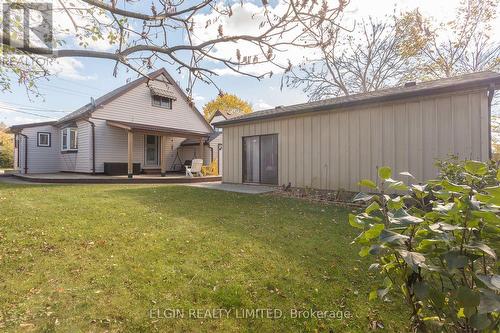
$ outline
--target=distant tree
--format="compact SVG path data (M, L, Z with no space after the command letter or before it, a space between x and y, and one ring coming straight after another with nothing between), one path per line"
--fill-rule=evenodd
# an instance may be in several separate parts
M488 70L500 70L500 43L496 40L491 40L493 31L492 24L495 18L499 0L462 0L459 5L454 19L444 23L437 23L421 15L417 9L401 16L399 28L406 30L405 39L400 50L404 56L415 58L418 62L414 76L421 79L433 79L450 77L466 73Z
M14 149L13 138L11 134L6 133L7 126L2 122L0 122L0 168L12 168L14 160Z
M43 14L49 14L61 20L71 22L71 27L53 25L51 34L47 34L45 42L50 42L48 36L54 36L55 52L33 48L23 50L11 47L22 43L24 15L11 15L7 32L1 40L3 62L0 68L0 90L10 90L12 82L22 83L30 92L37 93L36 82L52 74L51 59L75 57L107 59L116 63L114 75L119 64L143 76L159 63L168 62L187 73L189 94L196 81L215 83L214 78L219 75L212 65L217 64L237 73L260 79L273 74L271 70L267 73L255 74L251 68L257 64L271 63L284 70L289 66L278 61L276 55L286 51L288 46L299 46L303 48L312 48L318 46L308 36L324 25L338 24L337 20L350 0L341 0L335 3L312 1L297 1L283 0L273 4L266 0L258 1L251 4L255 9L250 22L245 21L246 31L240 34L224 28L224 24L250 2L229 2L218 0L169 1L161 0L144 1L128 0L81 0L65 1L53 1L53 6L36 10ZM5 4L26 13L34 5L30 2L6 0ZM231 54L217 51L237 45L240 47ZM197 29L202 29L208 33L200 37ZM103 44L112 48L105 50L97 46ZM24 62L17 59L22 55Z
M219 110L229 113L239 112L237 113L251 113L252 109L251 105L247 102L232 94L221 93L218 97L211 101L206 104L203 109L205 118L208 120Z
M499 0L461 0L458 6L453 21L437 23L430 18L424 16L417 10L395 15L393 19L382 23L369 20L357 24L353 32L347 31L341 27L322 27L316 36L320 51L317 58L307 60L302 64L288 73L285 83L292 87L302 87L311 101L377 90L390 86L399 85L408 80L428 80L449 77L466 73L488 70L500 71L500 43L496 40L492 40L493 34L492 22L495 18ZM334 41L330 43L322 43L322 39Z
M316 100L365 92L376 90L400 83L411 70L411 59L402 55L399 51L402 42L406 40L403 29L398 29L398 21L394 18L385 23L377 22L370 19L357 24L353 32L338 28L329 27L322 29L318 42L320 45L318 59L307 59L287 75L286 82L289 87L303 87L310 100ZM322 44L321 39L330 39L335 41L334 43Z
M492 139L492 159L496 161L500 161L500 116L498 116L492 115L491 123L492 127L491 129Z

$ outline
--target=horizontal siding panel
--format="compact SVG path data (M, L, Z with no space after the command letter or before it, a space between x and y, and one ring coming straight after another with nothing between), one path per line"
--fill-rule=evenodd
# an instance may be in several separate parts
M59 156L60 152L59 135L59 131L56 127L50 126L41 126L26 128L21 132L28 137L27 141L28 163L28 173L51 173L59 171ZM51 147L37 147L37 140L38 132L46 132L51 133ZM25 157L26 141L25 137L19 136L20 144L19 150L20 156L19 161L20 163L19 168L24 174L25 162Z
M102 119L137 123L186 130L190 130L210 133L210 127L200 114L196 114L197 111L189 106L180 93L171 86L171 90L175 92L176 98L171 109L160 108L152 105L151 93L146 83L145 83L127 92L118 98L103 106L93 113L92 117Z

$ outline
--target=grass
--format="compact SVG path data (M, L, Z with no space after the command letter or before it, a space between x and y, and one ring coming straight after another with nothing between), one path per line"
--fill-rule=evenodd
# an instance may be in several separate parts
M0 331L48 331L207 332L221 331L230 332L324 331L366 332L371 321L380 320L388 331L402 332L408 315L399 303L368 303L367 298L374 277L367 272L368 262L358 260L357 246L349 244L356 234L346 221L347 213L345 209L272 196L255 196L178 186L137 186L105 185L81 186L37 186L0 184ZM351 318L338 319L290 318L291 309L307 309L350 312ZM280 309L283 317L278 319L236 318L236 310L247 309ZM189 309L231 309L231 315L223 319L189 318ZM165 318L170 312L165 309L179 309L178 318Z

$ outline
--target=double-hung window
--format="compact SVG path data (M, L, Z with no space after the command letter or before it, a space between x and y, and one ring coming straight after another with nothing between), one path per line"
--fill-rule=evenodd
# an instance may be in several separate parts
M152 98L152 102L153 106L161 107L164 108L168 109L172 109L172 99L167 97L155 95L153 95Z
M78 129L76 128L68 127L70 128L65 128L61 130L61 150L64 151L77 151L78 149Z
M37 135L37 146L40 147L51 147L51 133L47 132L38 132Z

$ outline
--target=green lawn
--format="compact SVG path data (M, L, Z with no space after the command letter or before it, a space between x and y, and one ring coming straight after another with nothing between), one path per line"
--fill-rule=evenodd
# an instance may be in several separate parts
M367 273L368 262L358 260L357 246L349 244L356 233L346 222L346 209L267 195L255 196L180 186L128 186L114 185L72 186L16 185L0 184L0 331L24 331L97 332L105 331L152 332L271 332L286 331L365 332L372 320L380 320L388 331L403 331L408 314L399 303L368 303L367 298L371 281L375 278ZM343 319L299 319L290 317L290 309L334 311L348 311L352 317ZM283 319L235 318L237 309L280 309ZM189 309L221 309L233 309L226 319L189 318ZM182 309L184 318L157 318L157 309L168 315L167 309Z

